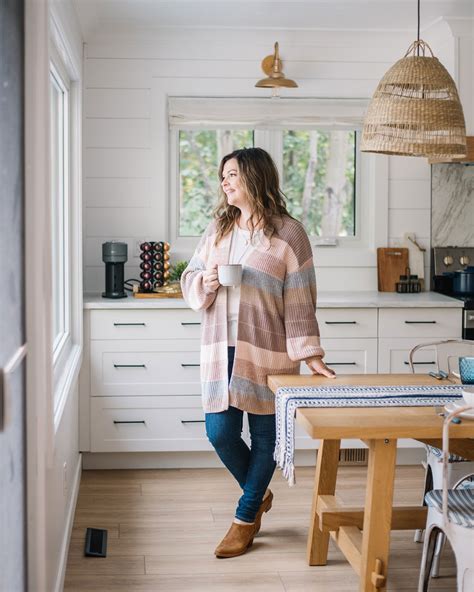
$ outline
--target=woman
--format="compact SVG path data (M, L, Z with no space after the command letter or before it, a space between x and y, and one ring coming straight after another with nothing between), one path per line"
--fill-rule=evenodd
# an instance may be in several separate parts
M223 158L219 168L220 194L213 221L207 229L181 279L182 290L187 303L195 310L203 311L201 370L203 404L206 415L206 432L219 457L238 482L243 491L238 503L234 520L228 532L215 551L216 557L232 557L246 553L260 527L262 514L271 508L273 495L267 488L274 472L275 422L274 395L267 386L267 376L273 374L298 374L300 362L304 360L313 373L332 377L336 374L323 363L324 352L320 346L318 325L315 316L316 288L311 246L302 225L288 214L280 188L276 166L267 152L258 148L235 150ZM230 263L243 264L241 286L225 288L219 284L217 266ZM252 444L250 450L241 437L243 412L247 412Z

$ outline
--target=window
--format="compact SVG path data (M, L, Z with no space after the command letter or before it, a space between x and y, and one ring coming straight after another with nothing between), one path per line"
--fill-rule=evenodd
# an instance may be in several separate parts
M331 268L352 266L370 268L374 266L376 247L387 243L388 183L388 158L359 152L358 138L367 106L367 99L306 99L168 97L170 144L170 241L179 257L190 257L210 217L217 198L217 166L222 155L242 146L261 147L270 153L277 166L290 213L304 224L313 246L321 245L334 248L318 249L318 265Z
M53 362L53 398L52 403L54 427L58 429L69 395L73 392L80 368L82 351L82 310L81 179L81 102L80 63L58 28L56 20L52 17L50 21L51 28L49 73L50 127L49 141L50 177L51 267L51 347Z
M69 302L70 298L68 225L69 211L69 81L60 75L57 68L51 63L50 70L50 87L51 127L50 131L51 145L51 191L52 233L52 331L54 360L58 357L68 338L70 331L70 317Z
M257 146L268 149L277 163L282 163L280 174L282 187L290 214L302 222L310 237L354 237L356 233L355 213L356 185L356 134L354 130L267 130L263 134L256 130L181 130L179 136L179 237L200 236L208 224L217 201L218 189L217 169L222 156L238 148Z

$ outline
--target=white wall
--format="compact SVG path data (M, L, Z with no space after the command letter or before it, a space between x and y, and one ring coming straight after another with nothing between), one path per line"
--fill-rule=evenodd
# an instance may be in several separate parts
M253 87L260 75L260 60L271 52L274 41L279 40L286 74L299 82L299 88L287 92L286 96L305 97L370 97L382 75L394 61L402 56L412 40L410 36L398 33L299 31L252 31L158 30L154 36L144 34L140 39L129 37L101 37L86 45L84 85L84 283L86 291L96 292L103 289L104 267L101 258L101 243L107 240L121 240L129 243L129 260L126 266L126 277L138 277L138 259L133 257L137 239L147 238L168 239L168 146L166 100L168 95L201 96L264 96L265 91ZM429 167L426 161L392 157L389 168L389 213L387 231L391 245L407 231L414 232L429 247L430 206ZM319 288L323 290L351 288L357 290L377 289L375 255L370 265L359 267L318 267Z

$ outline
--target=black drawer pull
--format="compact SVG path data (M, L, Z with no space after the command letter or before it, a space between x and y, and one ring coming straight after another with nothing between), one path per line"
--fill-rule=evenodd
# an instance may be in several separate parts
M201 325L201 322L181 322L181 325L184 326L197 326Z
M357 324L357 322L355 321L325 321L325 324L330 325L338 325L353 324Z
M357 365L357 362L331 362L329 361L325 363L329 366L338 366L349 365L354 366L352 365Z
M428 361L426 362L420 361L416 362L413 362L413 365L434 365L437 363L434 361ZM411 364L407 361L404 361L405 366L406 365L410 365Z
M146 326L146 323L140 322L142 323L118 323L114 322L114 326Z
M405 320L405 324L435 324L438 322L434 320L432 321L409 321Z
M185 363L181 363L181 365L183 368L186 367L199 367L200 365L201 364Z
M203 419L199 420L181 420L182 425L183 424L194 423L205 423L205 420Z
M144 364L113 364L114 368L146 368L146 365Z
M141 424L145 425L146 424L145 420L113 420L113 423L116 424Z

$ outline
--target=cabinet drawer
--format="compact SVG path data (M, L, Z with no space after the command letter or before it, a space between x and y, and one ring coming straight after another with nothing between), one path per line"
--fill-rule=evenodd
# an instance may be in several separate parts
M377 373L377 339L323 339L321 344L326 353L324 360L327 365L335 370L337 374L352 374ZM309 374L311 373L306 364L301 363L301 374Z
M423 342L423 339L414 340L404 339L379 339L379 373L411 373L409 362L409 353L413 347ZM416 353L414 359L414 367L416 373L426 374L431 371L436 371L437 367L436 360L436 351L434 347L427 347Z
M318 309L316 314L318 321L322 338L350 338L377 337L377 309L365 309L353 308L351 309Z
M201 314L189 309L162 309L154 310L150 309L142 310L132 309L130 310L92 310L90 323L91 329L91 339L115 339L119 340L150 339L156 340L161 339L200 339Z
M427 338L436 337L461 337L462 327L462 318L461 309L431 308L405 308L401 309L379 309L379 337L419 338L421 342Z
M183 395L200 395L200 349L198 340L142 341L138 340L125 343L115 340L91 341L91 396Z
M163 407L159 398L151 397L125 398L97 397L91 400L91 452L132 452L157 451L212 450L206 436L204 417L200 397L186 397L186 406L178 408Z

